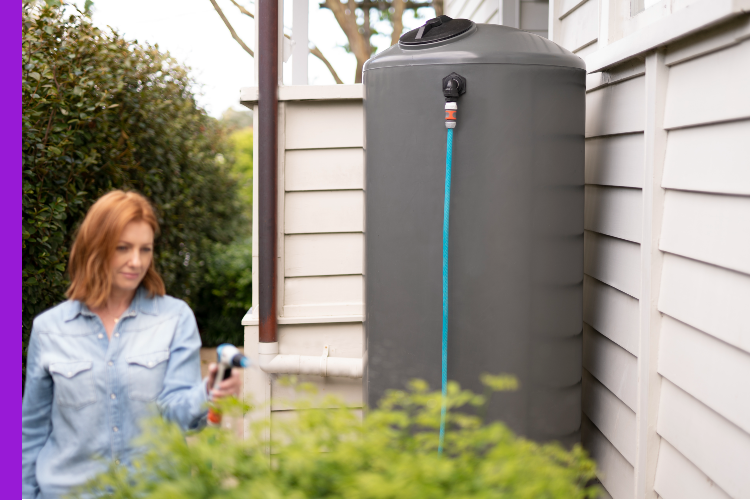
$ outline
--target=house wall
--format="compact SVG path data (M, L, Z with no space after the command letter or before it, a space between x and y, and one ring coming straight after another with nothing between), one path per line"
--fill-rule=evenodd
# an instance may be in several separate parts
M551 39L582 56L587 63L586 179L582 441L597 461L601 482L612 497L747 497L750 493L750 301L750 63L750 4L718 0L645 2L631 17L631 1L552 0Z
M279 99L278 282L279 323L278 336L280 353L314 356L322 355L324 346L329 346L329 356L358 358L362 357L363 286L364 167L362 85L281 87ZM250 369L245 372L245 394L261 409L250 414L249 419L270 418L272 423L291 416L294 412L294 402L303 396L279 381L281 377ZM331 395L341 398L346 406L360 413L363 399L360 379L329 377L300 376L297 380L314 384L318 390L313 408L321 406L323 397ZM252 310L242 321L245 329L245 354L257 361L259 327L257 311ZM256 204L253 222L253 296L258 297L258 217ZM241 103L255 109L254 116L257 120L257 88L242 89ZM258 186L258 173L256 169L254 189ZM257 144L253 152L257 161Z
M549 0L446 0L445 5L445 14L453 18L466 18L478 23L499 24L518 28L547 38L547 31Z

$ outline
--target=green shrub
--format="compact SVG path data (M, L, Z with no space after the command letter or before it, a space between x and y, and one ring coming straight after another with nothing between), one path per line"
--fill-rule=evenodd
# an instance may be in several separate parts
M570 452L557 444L539 444L517 437L501 422L483 423L478 415L488 397L461 390L457 384L451 382L448 393L449 417L444 455L437 452L441 399L440 392L429 392L425 382L413 381L409 391L394 391L386 396L378 409L368 412L363 422L351 409L313 409L309 400L297 404L296 419L273 422L272 442L267 442L267 423L252 424L250 437L243 441L223 429L206 429L186 441L177 427L157 421L142 441L152 447L130 474L124 467L114 467L92 481L87 488L108 498L521 498L573 498L594 497L600 492L593 482L595 466L578 444ZM499 388L512 387L507 377L490 377L483 380ZM329 399L323 405L344 405L341 401ZM269 444L274 453L270 462L266 451Z

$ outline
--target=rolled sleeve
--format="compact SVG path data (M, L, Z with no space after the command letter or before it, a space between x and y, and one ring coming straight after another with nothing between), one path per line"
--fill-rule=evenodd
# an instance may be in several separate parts
M185 304L178 323L170 350L170 356L164 380L164 387L158 398L157 403L164 418L177 424L185 430L195 430L204 426L206 422L208 400L205 380L201 380L200 371L200 354L201 342L195 318L191 309Z

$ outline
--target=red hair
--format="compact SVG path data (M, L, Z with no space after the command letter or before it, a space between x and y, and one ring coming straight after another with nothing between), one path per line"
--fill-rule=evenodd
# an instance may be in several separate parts
M102 307L111 293L112 277L110 270L110 263L123 230L128 223L144 221L150 225L155 235L159 233L159 226L153 208L147 199L138 193L115 190L103 196L92 205L78 231L71 250L68 270L72 281L65 295L72 300L79 300L91 307ZM150 296L165 294L164 282L156 270L153 258L141 283L148 291Z

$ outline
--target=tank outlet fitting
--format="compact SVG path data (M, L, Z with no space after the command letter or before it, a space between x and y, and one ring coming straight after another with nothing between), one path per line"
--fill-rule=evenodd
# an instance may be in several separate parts
M451 129L455 128L457 123L457 102L445 102L445 122L446 128Z
M454 102L462 95L466 92L466 79L454 72L443 78L442 83L443 92L446 102Z

